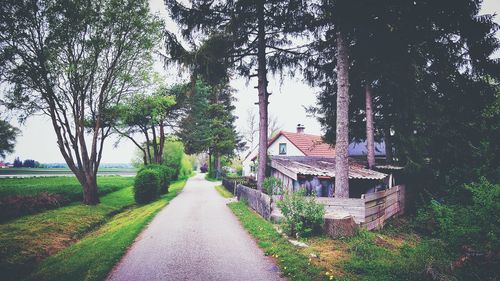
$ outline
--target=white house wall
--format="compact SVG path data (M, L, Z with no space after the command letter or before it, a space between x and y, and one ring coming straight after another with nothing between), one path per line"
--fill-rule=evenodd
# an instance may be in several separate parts
M301 152L298 148L285 137L282 135L277 139L269 146L268 151L268 155L275 156L305 156L305 154ZM281 143L286 143L287 153L283 155L279 155L279 144Z

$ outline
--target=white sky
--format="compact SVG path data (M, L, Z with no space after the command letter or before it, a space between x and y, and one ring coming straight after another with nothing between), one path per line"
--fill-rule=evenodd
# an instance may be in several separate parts
M285 78L281 84L277 77L269 76L269 92L273 93L270 97L269 112L278 118L283 130L294 131L298 123L304 124L308 133L321 134L321 127L315 118L307 116L304 108L316 104L315 90L301 81L300 77L294 78ZM24 125L18 125L13 118L11 122L22 130L22 135L18 137L15 152L7 157L7 161L12 161L14 157L18 156L22 159L30 158L45 163L64 162L62 157L57 147L55 134L48 118L41 116L31 117ZM248 84L244 78L237 78L231 82L232 87L236 89L236 98L237 98L235 114L238 118L236 125L239 131L246 130L247 111L253 108L257 113L257 107L254 103L257 99L257 90L253 88L256 84L253 78ZM105 144L102 163L129 163L134 154L135 148L130 141L124 140L116 147L114 147L115 139L110 137ZM500 13L500 0L485 0L481 11L488 14ZM162 0L150 0L152 12L157 12L166 19L167 14ZM176 75L178 69L172 69L165 74L169 83L175 83L181 81L180 77ZM167 29L176 30L175 25L167 19ZM158 61L157 71L162 71L162 64ZM500 24L500 16L495 16L495 21ZM500 31L496 34L500 37Z

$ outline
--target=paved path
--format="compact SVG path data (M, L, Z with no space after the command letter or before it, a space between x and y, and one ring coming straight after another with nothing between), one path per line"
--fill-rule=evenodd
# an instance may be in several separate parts
M246 231L242 227L237 219L231 211L225 204L225 199L220 196L214 188L216 184L205 180L203 173L188 180L182 193L170 202L153 220L110 275L108 280L205 280L280 280L278 269L270 258L266 257Z

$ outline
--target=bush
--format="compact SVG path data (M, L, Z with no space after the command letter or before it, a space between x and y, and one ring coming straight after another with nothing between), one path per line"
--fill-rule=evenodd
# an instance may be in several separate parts
M143 170L148 169L156 171L158 173L160 182L160 194L164 194L168 193L168 189L169 187L175 172L173 169L164 165L154 164L150 164L140 169L140 171Z
M160 189L160 176L158 171L154 169L146 168L139 171L136 176L134 186L134 198L137 203L142 204L150 202L159 197Z
M263 186L265 190L268 195L282 195L284 192L283 188L283 184L281 180L277 178L273 177L268 177L264 179Z
M483 280L487 280L495 274L491 269L496 267L491 263L499 263L498 258L495 258L495 254L500 247L500 229L498 225L500 210L500 184L492 184L483 178L477 183L465 185L465 189L471 194L472 203L467 205L457 204L446 204L433 200L427 208L419 210L416 217L417 227L436 237L445 241L449 249L462 257L461 267L464 275L470 272L476 272ZM474 267L474 269L467 270L468 267Z
M291 194L287 194L282 201L278 201L277 204L284 216L284 219L282 223L284 229L289 235L305 237L318 232L320 229L323 222L323 217L325 213L324 206L315 202L314 198L304 196L304 191L299 191Z

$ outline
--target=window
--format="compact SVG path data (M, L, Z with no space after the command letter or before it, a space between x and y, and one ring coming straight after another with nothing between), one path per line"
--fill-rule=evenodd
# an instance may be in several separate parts
M282 155L286 155L286 143L280 143L279 146L279 154Z

